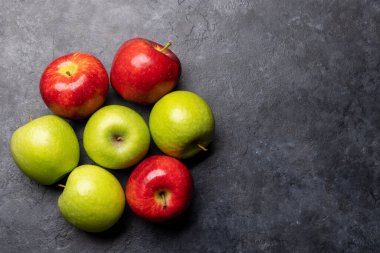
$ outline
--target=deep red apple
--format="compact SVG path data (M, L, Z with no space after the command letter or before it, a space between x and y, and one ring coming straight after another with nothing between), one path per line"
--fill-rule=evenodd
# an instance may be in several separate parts
M104 102L108 93L109 83L108 73L102 63L95 57L86 53L78 52L67 55L58 58L49 64L41 76L40 85L40 93L45 103L51 111L60 116L71 119L77 119L86 118L98 109Z
M191 199L193 187L193 182L191 174L185 165L176 159L168 156L157 155L145 159L137 166L130 176L126 186L126 199L132 211L142 218L155 222L165 221L181 214L188 206Z
M135 38L124 42L117 52L113 61L111 72L111 83L116 92L121 95L124 99L141 104L151 104L155 102L164 95L171 91L175 86L181 74L181 65L179 60L175 54L168 48L172 43L168 43L165 47L152 41L141 38Z

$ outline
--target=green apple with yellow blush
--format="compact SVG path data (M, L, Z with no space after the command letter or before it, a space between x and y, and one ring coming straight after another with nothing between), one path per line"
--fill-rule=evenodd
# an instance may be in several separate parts
M58 116L48 115L33 120L17 129L13 134L11 139L10 148L13 157L20 170L29 177L41 184L46 185L54 184L75 168L79 161L80 152L79 147L79 143L75 133L71 126L64 120Z
M150 115L149 122L150 132L155 143L160 150L166 154L178 158L183 159L191 157L200 152L207 151L207 146L213 141L215 123L213 113L210 107L205 100L195 93L187 91L174 91L161 98L154 106Z
M96 165L83 165L76 168L70 173L63 191L58 201L58 206L62 215L69 223L82 230L89 232L102 232L112 227L119 219L122 215L125 205L125 197L123 189L116 177L106 170Z

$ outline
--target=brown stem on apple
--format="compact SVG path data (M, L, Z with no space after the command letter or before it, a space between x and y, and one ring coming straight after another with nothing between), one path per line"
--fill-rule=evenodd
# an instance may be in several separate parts
M170 42L168 42L163 48L158 51L162 52L165 51L167 49L171 46L172 43Z
M61 184L58 184L58 187L65 188L65 185Z
M66 74L69 76L71 76L71 73L68 71L66 71Z
M206 152L209 150L207 148L200 144L197 144L198 148L199 148L203 151Z
M31 115L29 115L29 121L31 122L33 119Z
M124 139L120 136L119 135L116 139L116 141L118 141L119 142L123 140Z
M163 208L164 210L167 206L166 199L166 193L164 192L160 192L159 195L161 197L163 204Z

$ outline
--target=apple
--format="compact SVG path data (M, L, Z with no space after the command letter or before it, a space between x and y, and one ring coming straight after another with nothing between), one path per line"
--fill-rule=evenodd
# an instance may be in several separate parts
M57 182L76 167L79 161L80 152L78 140L72 127L64 120L58 116L48 115L33 120L16 130L11 137L10 147L13 158L20 169L28 176L34 180L44 185L50 185Z
M178 158L184 159L192 156L201 151L207 151L207 147L213 138L214 132L214 118L213 113L206 101L196 94L188 91L175 91L166 95L155 104L151 112L149 120L149 124L152 137L155 143L161 151L168 155Z
M171 44L170 42L164 46L149 40L141 38L135 38L124 42L117 52L114 58L111 70L111 83L116 92L126 100L142 104L151 104L155 102L161 97L172 90L175 86L180 76L181 70L181 63L175 54L168 48Z
M79 52L59 57L48 65L41 77L40 84L40 92L44 102L48 106L51 111L60 116L70 119L79 119L86 118L99 108L104 102L108 93L109 83L108 73L102 63L95 57L86 53Z
M117 105L109 105L100 109L91 116L86 125L84 130L83 139L84 148L90 158L96 163L104 167L111 169L122 169L130 167L136 164L145 156L148 151L150 143L150 136L148 127L143 118L136 112L128 107Z
M100 167L93 165L83 165L76 168L70 173L63 191L58 201L58 206L62 215L69 223L82 230L89 232L101 232L106 230L113 226L119 219L124 211L125 203L124 191L116 177L106 170Z
M176 159L168 156L156 155L145 159L138 165L129 177L126 187L126 199L132 211L140 217L155 222L162 222L174 218L183 212L188 206L192 197L193 183L192 177L190 172L185 165Z

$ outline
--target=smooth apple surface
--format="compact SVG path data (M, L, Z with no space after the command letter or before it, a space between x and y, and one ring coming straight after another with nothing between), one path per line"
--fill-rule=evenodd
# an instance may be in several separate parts
M135 38L125 42L119 49L114 58L111 70L111 83L114 89L126 100L142 104L151 104L155 102L161 97L172 90L175 86L180 76L181 70L181 65L177 56L168 48L149 40L141 38Z
M79 52L67 55L58 58L49 64L41 76L40 85L40 93L45 103L51 111L60 116L70 119L79 119L86 118L98 109L104 102L108 93L109 85L109 80L107 72L104 66L96 57L86 53Z
M191 200L193 188L193 180L190 172L185 165L176 159L168 156L156 155L145 159L137 166L130 176L126 186L126 199L132 211L142 218L155 222L162 222L174 218L183 212L188 206Z
M93 165L83 165L74 169L68 178L62 194L59 198L58 205L60 211L66 220L78 228L90 232L101 232L106 230L113 226L120 218L124 210L125 202L124 192L122 187L116 177L106 170L100 167Z
M28 176L39 183L46 185L50 185L58 181L77 166L80 154L79 147L79 143L75 133L71 126L64 120L58 116L48 115L33 120L15 131L12 136L10 146L11 152L14 159L19 168Z
M122 169L130 167L134 165L144 157L148 151L150 143L150 135L148 127L143 118L136 112L128 107L117 105L109 105L100 109L91 116L86 125L84 130L83 139L84 148L90 158L98 164L104 167L112 169Z
M178 158L185 159L203 151L207 151L207 147L211 142L213 138L215 125L213 113L207 102L195 93L187 91L175 91L166 95L155 104L151 112L149 120L149 124L152 137L155 143L161 151L168 155Z

